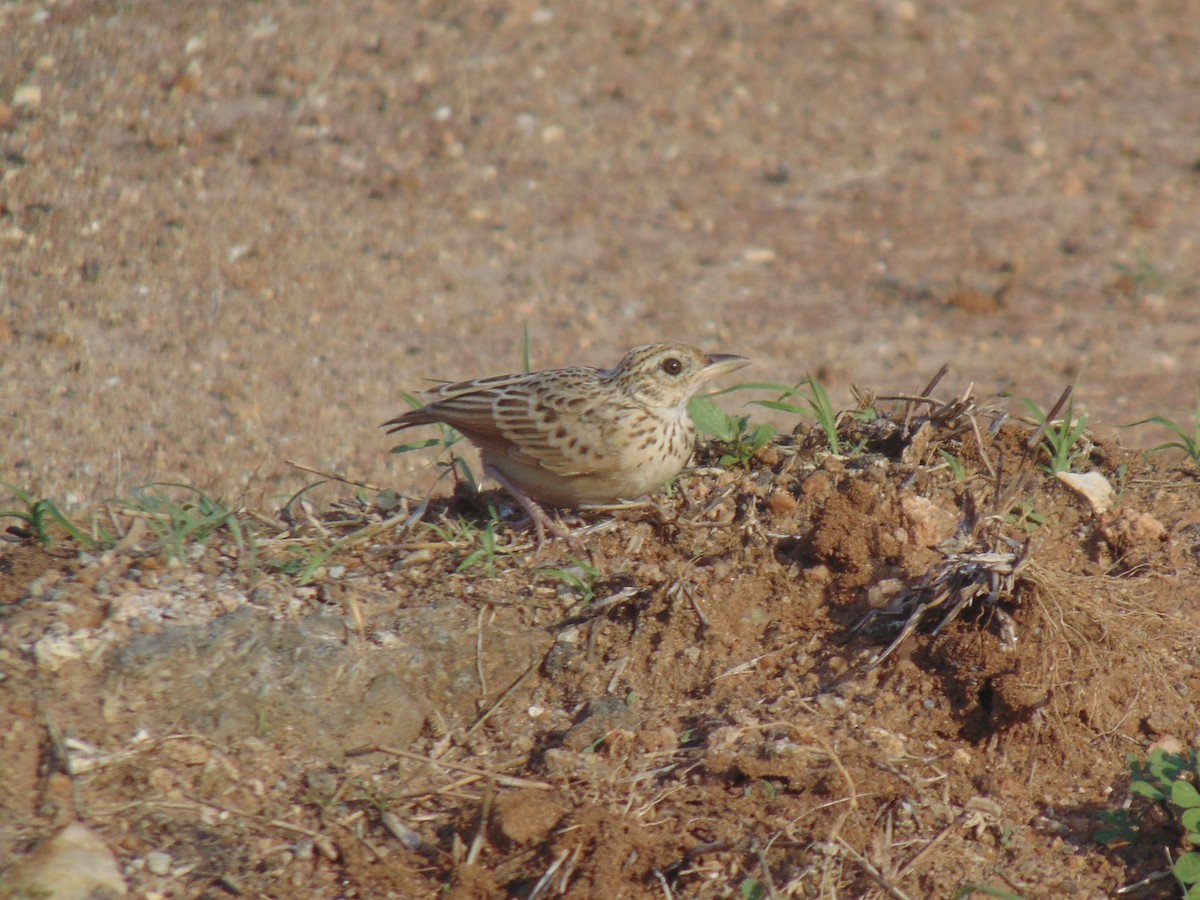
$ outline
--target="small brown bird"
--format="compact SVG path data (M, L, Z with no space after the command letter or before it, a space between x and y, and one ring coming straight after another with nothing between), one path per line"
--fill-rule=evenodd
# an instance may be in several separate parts
M429 392L437 399L384 423L391 433L421 424L444 423L458 430L480 449L485 472L515 497L533 521L540 544L550 520L534 500L564 508L636 498L665 484L683 468L693 452L696 431L686 406L703 381L749 364L741 356L708 354L682 343L657 343L634 348L612 369L573 367L523 374L497 376L445 385Z

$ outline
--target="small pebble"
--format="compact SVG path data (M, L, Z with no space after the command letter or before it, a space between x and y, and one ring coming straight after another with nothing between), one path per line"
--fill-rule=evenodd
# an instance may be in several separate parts
M17 87L13 95L12 104L15 109L35 110L40 107L42 100L42 93L40 87L28 84Z
M822 693L817 695L816 701L821 710L830 715L835 715L845 710L847 703L843 698L831 693Z
M754 264L760 264L772 262L776 259L776 254L771 248L757 247L752 247L742 250L742 259L746 262Z
M146 866L149 871L156 875L165 875L169 873L171 866L171 856L164 852L158 851L154 851L146 854Z

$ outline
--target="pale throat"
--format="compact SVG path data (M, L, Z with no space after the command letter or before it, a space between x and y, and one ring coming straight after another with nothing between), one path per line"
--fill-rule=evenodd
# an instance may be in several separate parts
M665 459L681 456L685 459L691 455L695 440L694 425L685 404L671 406L663 406L649 405L646 411L662 424L662 434L665 440L661 449L667 451ZM675 452L669 452L668 448Z

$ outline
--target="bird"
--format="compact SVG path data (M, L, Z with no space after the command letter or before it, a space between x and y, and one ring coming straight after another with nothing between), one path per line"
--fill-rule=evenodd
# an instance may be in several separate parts
M430 391L432 401L383 423L389 434L419 425L441 423L457 429L479 449L485 472L518 501L536 529L538 547L543 543L545 526L556 528L540 504L567 509L634 499L661 487L680 472L692 455L697 434L686 405L704 381L748 365L749 359L731 354L708 354L686 343L664 342L634 347L613 368L568 367L523 374L500 375L442 385Z

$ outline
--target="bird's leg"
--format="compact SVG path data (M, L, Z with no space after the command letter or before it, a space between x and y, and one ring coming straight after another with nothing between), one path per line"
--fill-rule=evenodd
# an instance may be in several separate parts
M545 532L547 528L556 535L573 544L578 544L578 539L561 523L550 517L540 505L526 494L514 483L493 466L485 463L483 471L505 489L520 505L535 528L536 548L540 549L545 541Z

